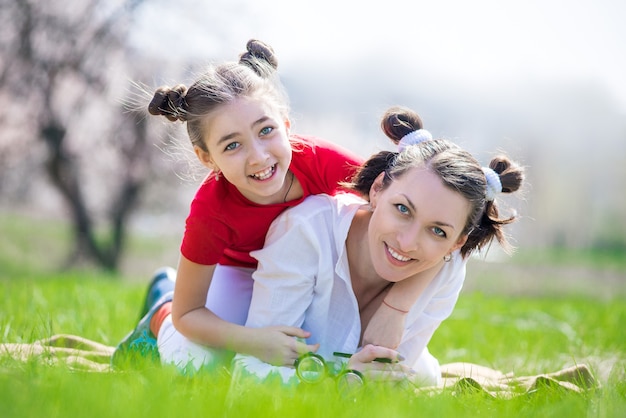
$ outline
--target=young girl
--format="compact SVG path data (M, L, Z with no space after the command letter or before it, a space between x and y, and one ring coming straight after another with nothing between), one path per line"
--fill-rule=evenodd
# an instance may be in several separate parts
M298 343L294 346L294 337L308 338L308 333L296 327L268 327L261 329L244 327L252 289L251 275L257 263L249 253L262 247L269 225L283 210L301 203L306 196L320 193L335 194L342 183L350 179L363 160L349 151L317 138L290 134L287 98L276 76L277 61L272 48L252 39L238 62L223 64L211 69L188 89L182 85L157 89L149 108L151 114L185 122L195 152L200 162L212 171L199 188L192 202L181 247L181 254L174 286L173 271L165 271L153 282L150 292L162 297L149 296L140 324L117 347L112 364L118 364L147 336L158 336L158 347L162 361L184 367L191 362L196 368L222 360L233 352L247 353L264 359L284 358L296 350L315 350L314 346Z
M493 158L489 168L482 168L470 154L447 140L430 138L417 115L408 109L392 107L383 118L383 130L399 147L398 152L384 151L371 157L355 177L350 187L367 200L348 194L311 196L300 205L285 212L271 226L263 249L251 254L260 262L254 275L254 290L246 326L263 327L279 324L301 327L312 334L307 343L319 345L317 353L328 361L346 362L346 368L365 373L374 378L410 378L415 384L434 385L442 378L438 361L427 351L427 344L442 321L451 314L463 285L467 260L472 252L488 245L494 238L507 248L507 243L501 227L515 219L499 217L496 196L500 192L510 193L520 189L523 179L523 170L506 157ZM364 343L360 333L371 323L373 313L388 303L390 289L407 281L416 281L422 290L407 308L405 325L397 351ZM298 356L286 359L283 363L271 363L245 355L235 357L235 373L263 378L271 374L280 374L286 382L298 381L293 366ZM392 359L397 364L386 364L373 361L376 357ZM335 352L354 354L350 360L334 357ZM424 276L423 272L435 269L435 276ZM288 260L298 257L299 263L283 262L282 257Z

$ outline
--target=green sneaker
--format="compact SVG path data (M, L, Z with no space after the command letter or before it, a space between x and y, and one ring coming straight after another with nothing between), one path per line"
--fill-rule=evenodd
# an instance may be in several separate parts
M156 337L150 330L150 321L155 312L164 304L173 300L173 291L163 295L149 310L139 321L135 329L127 335L122 340L117 346L112 356L111 365L114 369L122 369L146 360L159 361L159 355Z
M111 361L112 368L122 368L125 366L133 366L143 359L149 359L158 361L159 357L156 338L150 330L150 321L155 312L165 303L172 300L175 283L176 271L169 267L165 267L156 271L149 285L142 308L137 326L118 344L114 352Z
M159 269L154 273L153 278L148 287L143 306L139 316L140 319L144 317L155 303L165 294L174 291L176 276L176 270L170 267L164 267Z

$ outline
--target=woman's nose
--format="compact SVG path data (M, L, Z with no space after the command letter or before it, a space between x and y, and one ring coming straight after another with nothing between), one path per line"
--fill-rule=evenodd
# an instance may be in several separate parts
M417 250L419 246L419 232L418 228L414 227L404 228L398 231L398 242L401 251L405 252L409 252Z

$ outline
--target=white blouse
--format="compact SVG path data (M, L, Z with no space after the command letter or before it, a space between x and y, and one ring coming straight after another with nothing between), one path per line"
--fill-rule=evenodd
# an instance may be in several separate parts
M284 325L299 327L312 332L307 344L321 343L318 353L326 359L333 360L333 352L355 353L359 348L361 326L357 301L352 289L345 242L353 218L359 208L368 203L352 194L340 194L334 197L323 195L310 196L300 204L286 211L274 221L268 232L264 248L251 253L258 261L258 268L253 275L254 288L246 326L257 327ZM416 371L425 386L438 384L442 378L437 360L428 353L427 344L442 321L450 315L456 303L464 281L466 261L457 250L423 292L407 314L402 340L397 350L406 359L402 362ZM245 373L264 378L269 374L279 374L285 382L296 379L294 368L272 366L250 356L239 354L234 359L234 373Z

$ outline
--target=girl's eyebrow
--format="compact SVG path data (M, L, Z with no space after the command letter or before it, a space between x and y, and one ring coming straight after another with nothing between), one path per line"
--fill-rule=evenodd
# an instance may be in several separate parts
M217 141L217 145L219 145L224 142L228 141L235 137L240 133L236 132L233 132L223 136ZM253 128L257 125L261 124L270 119L268 116L263 116L257 120L252 123L251 126Z
M406 200L408 206L411 208L413 212L417 212L417 208L416 207L413 203L405 194L401 194ZM441 227L448 227L452 229L453 230L455 230L454 226L448 223L440 221L435 221L434 224Z

